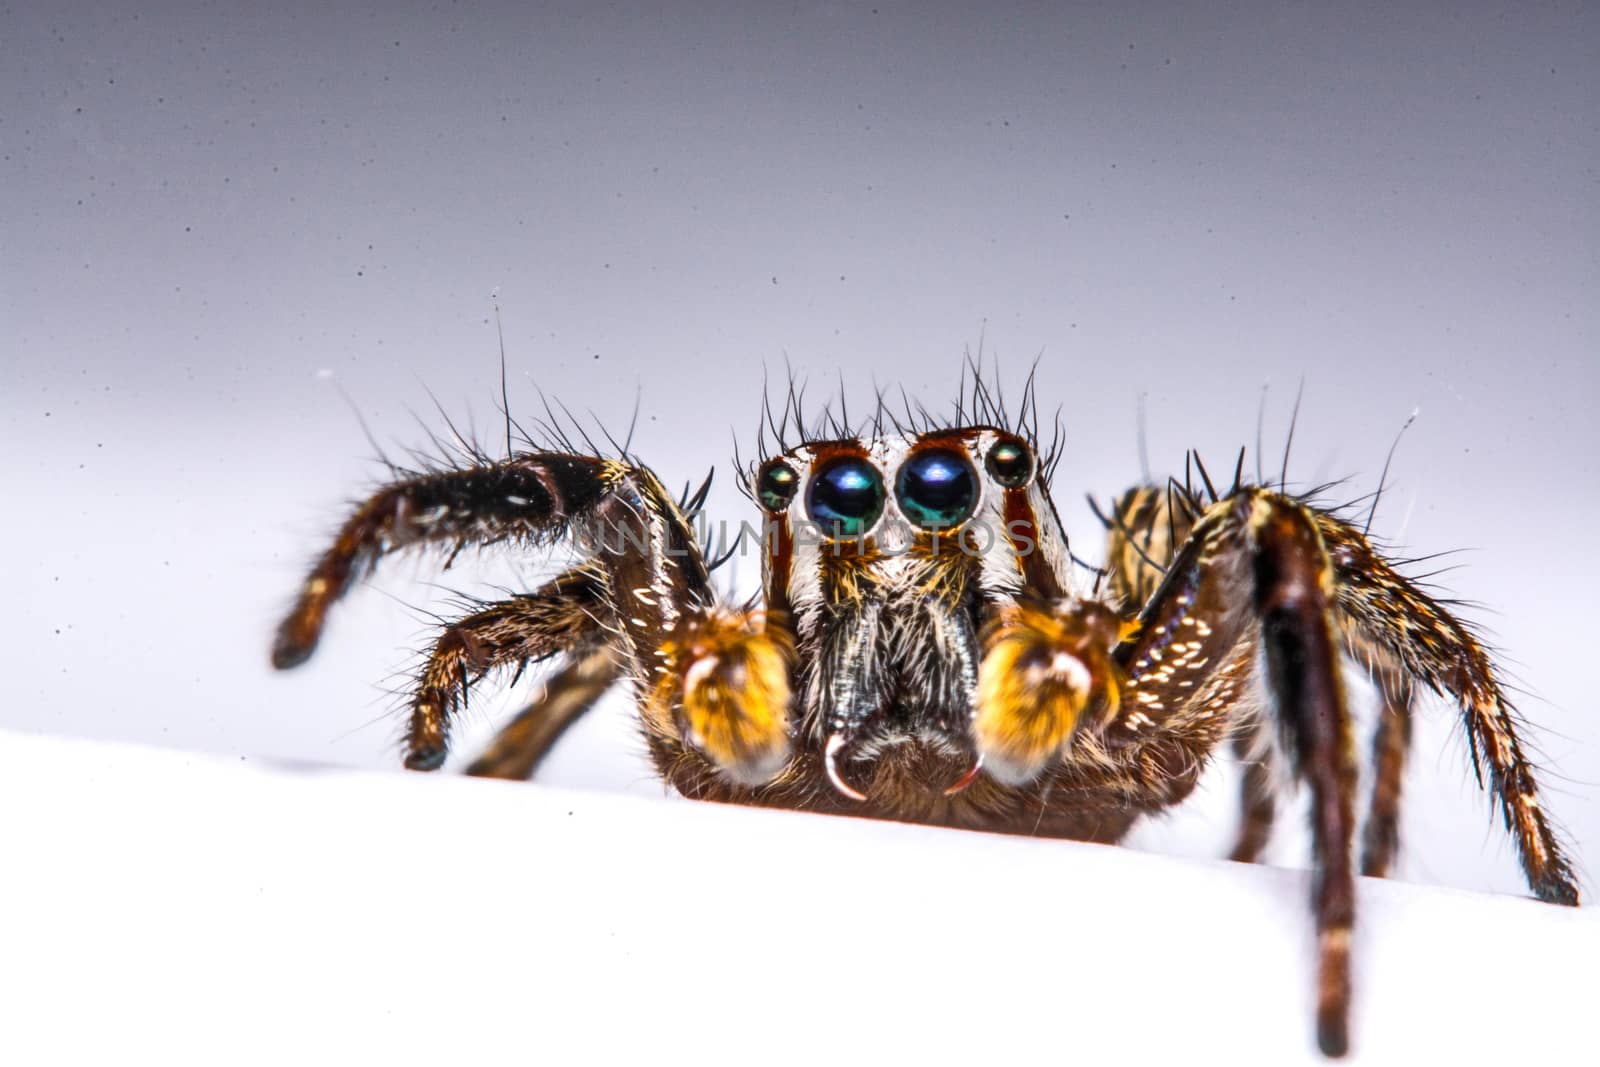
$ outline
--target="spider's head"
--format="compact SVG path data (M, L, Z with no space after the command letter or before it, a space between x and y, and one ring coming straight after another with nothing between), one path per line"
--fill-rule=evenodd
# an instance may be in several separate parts
M768 608L792 617L806 710L801 727L825 747L834 783L849 796L868 794L892 781L960 782L975 758L971 723L981 606L1011 603L1023 596L1060 597L1068 588L1071 556L1043 482L1039 453L1025 436L999 426L979 425L873 437L805 441L765 460L749 473L752 494L764 513L763 576Z

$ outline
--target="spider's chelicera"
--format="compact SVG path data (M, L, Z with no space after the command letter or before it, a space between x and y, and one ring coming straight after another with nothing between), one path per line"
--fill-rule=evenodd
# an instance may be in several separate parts
M1257 858L1274 818L1275 753L1310 791L1319 956L1317 1031L1322 1050L1336 1056L1347 1049L1350 933L1354 916L1356 754L1342 672L1352 661L1373 676L1383 705L1372 744L1373 788L1358 869L1383 876L1396 853L1400 789L1415 692L1433 690L1458 704L1476 768L1498 804L1534 894L1549 902L1576 904L1576 881L1539 799L1510 704L1488 654L1469 629L1389 562L1341 511L1242 477L1242 459L1228 488L1144 485L1124 493L1103 515L1110 539L1105 569L1084 589L1048 490L1054 449L1040 455L1033 398L1014 422L979 382L948 423L880 408L859 431L833 419L807 435L796 398L765 424L778 438L773 455L741 476L762 513L763 604L721 603L694 525L710 484L676 499L624 448L609 458L566 441L456 468L402 473L358 508L317 563L277 634L273 663L291 668L313 653L332 603L385 554L410 546L573 542L582 560L538 590L484 606L441 632L414 682L405 737L405 766L430 771L445 762L452 721L471 683L492 669L554 659L558 665L539 700L513 719L467 773L525 779L566 726L619 681L631 688L652 759L663 779L688 797L1102 842L1119 841L1138 819L1183 801L1220 745L1269 756L1246 761L1237 860Z

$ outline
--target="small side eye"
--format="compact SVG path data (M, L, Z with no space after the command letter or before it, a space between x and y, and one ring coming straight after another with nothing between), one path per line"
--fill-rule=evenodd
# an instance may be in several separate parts
M824 535L834 538L846 538L860 536L873 527L883 512L885 501L885 489L877 469L866 460L856 457L844 457L831 462L814 474L808 487L807 504L811 519L821 527Z
M763 467L757 478L756 495L761 506L771 512L780 512L785 510L797 491L799 484L799 475L789 464L780 459L771 461Z
M1020 488L1028 483L1034 474L1034 462L1032 452L1021 439L1007 437L1000 440L988 452L985 465L992 477L1003 487L1012 489Z
M924 529L947 529L957 526L969 517L977 501L977 480L974 470L965 456L953 450L938 449L918 452L902 464L896 479L896 493L902 511L911 522Z

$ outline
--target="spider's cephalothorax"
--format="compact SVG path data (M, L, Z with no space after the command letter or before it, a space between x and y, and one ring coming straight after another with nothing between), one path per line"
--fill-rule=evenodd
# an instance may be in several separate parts
M1414 690L1434 690L1458 703L1476 765L1496 798L1534 893L1548 902L1577 903L1575 880L1538 798L1507 698L1485 651L1464 625L1385 561L1359 528L1301 498L1235 477L1229 489L1141 486L1121 496L1108 514L1109 562L1091 591L1074 587L1069 548L1047 489L1051 466L1026 419L1012 426L979 386L974 418L909 426L878 416L864 437L839 424L789 446L780 427L777 453L742 475L762 514L763 608L720 604L692 524L709 488L676 500L634 459L535 449L458 468L402 475L359 507L315 567L278 633L273 663L289 668L311 655L332 602L385 553L412 545L572 541L584 559L538 590L485 606L443 630L415 679L406 734L406 766L429 771L444 763L452 719L470 682L493 668L559 658L542 697L510 723L467 773L527 778L563 729L619 680L630 684L653 761L664 779L690 797L1113 843L1139 818L1182 801L1223 742L1249 753L1282 752L1294 778L1310 787L1319 955L1318 1039L1329 1055L1345 1051L1354 878L1356 755L1341 673L1350 659L1373 674L1384 703L1373 745L1374 783L1360 870L1382 876L1392 859ZM1256 858L1274 816L1273 777L1261 757L1246 765L1238 859Z

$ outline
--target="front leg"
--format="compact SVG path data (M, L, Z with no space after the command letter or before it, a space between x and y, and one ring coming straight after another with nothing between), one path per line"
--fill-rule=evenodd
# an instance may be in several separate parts
M1349 945L1354 918L1355 874L1353 858L1355 769L1349 712L1342 682L1334 568L1312 512L1291 498L1263 489L1246 489L1208 508L1176 554L1160 586L1139 618L1140 633L1117 649L1117 660L1129 671L1130 714L1107 731L1110 745L1134 740L1136 749L1185 737L1214 745L1244 717L1258 671L1266 699L1265 716L1281 739L1294 773L1310 786L1314 881L1312 905L1318 932L1317 1038L1323 1053L1338 1057L1347 1051L1350 992Z
M1284 741L1295 770L1311 787L1315 869L1313 904L1319 934L1318 1041L1326 1054L1342 1055L1348 1046L1349 943L1354 914L1354 762L1336 639L1333 568L1312 513L1292 499L1252 488L1208 508L1177 552L1141 616L1124 627L1107 626L1104 605L1064 602L1052 606L1046 619L1022 615L1023 634L1003 624L988 635L982 677L1023 678L1028 671L1049 673L1053 686L1013 686L981 687L976 736L987 767L997 763L1001 774L1025 779L1031 767L1052 767L1038 776L1041 795L1097 793L1133 811L1158 811L1185 798L1214 749L1240 725L1261 664L1270 720ZM1086 637L1075 645L1067 637L1076 632Z
M1286 737L1294 768L1310 785L1315 879L1314 903L1319 939L1317 1031L1320 1048L1331 1057L1347 1052L1350 993L1349 946L1354 917L1353 802L1356 779L1349 717L1344 697L1333 607L1334 571L1311 513L1291 500L1261 491L1253 497L1247 528L1253 551L1254 605L1258 617L1272 711Z

